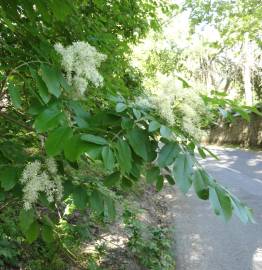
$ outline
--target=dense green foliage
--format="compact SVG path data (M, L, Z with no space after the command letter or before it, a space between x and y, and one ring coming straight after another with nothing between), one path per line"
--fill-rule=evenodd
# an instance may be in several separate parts
M161 10L164 14L170 15L174 7L164 1L150 1L146 0L132 1L59 1L51 0L43 1L0 1L1 24L0 71L1 82L0 91L0 127L2 135L0 141L1 184L0 193L1 205L0 227L1 237L0 262L4 267L20 266L26 269L45 269L51 265L55 269L66 269L62 256L57 258L59 251L76 263L77 259L72 251L75 247L68 248L79 234L88 235L78 222L74 222L74 214L81 213L90 216L93 221L104 223L112 221L116 215L117 193L128 192L144 175L147 182L155 185L158 192L162 189L165 181L178 186L182 192L186 193L192 185L199 198L205 200L209 199L216 214L223 216L228 221L234 211L243 222L252 221L251 210L217 182L200 167L194 155L196 149L203 158L210 152L202 146L180 125L168 123L155 108L139 106L133 99L142 91L141 75L130 66L130 45L135 43L145 36L149 29L160 30L161 22L156 14ZM89 78L88 90L80 95L77 87L69 82L66 68L62 65L64 56L58 53L54 46L59 43L68 48L77 41L87 42L108 57L100 67L96 65L105 81L99 89ZM162 231L151 231L154 238L161 238ZM30 262L36 253L41 255L39 261ZM93 47L88 47L91 52L98 56ZM131 241L138 247L137 240L133 237ZM143 250L148 247L139 246ZM78 75L73 72L72 77Z

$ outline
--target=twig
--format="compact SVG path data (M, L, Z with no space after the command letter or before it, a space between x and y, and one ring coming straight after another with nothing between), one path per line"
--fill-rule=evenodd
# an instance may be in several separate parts
M30 131L33 131L33 128L29 126L28 127L25 123L15 119L12 117L6 114L7 113L0 112L0 116L1 116L10 122L12 122Z

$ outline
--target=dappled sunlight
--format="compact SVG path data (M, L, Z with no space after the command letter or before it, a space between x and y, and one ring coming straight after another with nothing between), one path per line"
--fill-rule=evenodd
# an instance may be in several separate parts
M198 262L204 259L205 254L205 250L211 251L214 249L210 246L207 246L205 242L205 246L203 246L203 241L202 243L201 236L198 234L193 234L189 236L189 238L192 244L191 243L192 248L190 251L189 258L192 263L197 262Z
M95 252L96 252L96 248L99 246L106 245L104 246L111 250L114 249L125 248L128 238L120 235L116 235L108 233L103 233L105 234L101 234L98 239L94 240L95 241L88 242L83 250L84 253L91 254Z
M262 268L262 248L257 248L253 256L253 266L252 270L261 270Z
M256 158L258 159L251 159L247 161L247 165L250 166L255 166L262 163L262 159Z

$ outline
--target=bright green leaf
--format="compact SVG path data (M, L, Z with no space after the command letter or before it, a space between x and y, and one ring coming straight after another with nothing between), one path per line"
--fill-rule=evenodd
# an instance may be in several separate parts
M1 186L5 191L9 191L10 190L14 187L17 182L17 170L13 167L3 167L0 173L0 180Z
M193 163L191 158L189 154L187 153L180 153L175 160L173 168L173 174L176 183L182 192L185 193L188 191L192 184L191 175L193 171Z
M21 95L19 87L11 83L8 86L8 92L11 99L12 103L14 106L14 107L18 109L21 108L22 101L21 99Z
M39 115L37 117L35 120L35 127L38 132L44 132L52 129L56 127L63 121L64 121L64 113L60 111L57 107L53 106L54 107L50 107L45 110Z
M132 169L132 159L131 150L127 142L121 139L119 139L116 146L118 155L118 160L120 167L120 168L123 173L128 172Z
M82 141L79 135L74 135L65 141L64 148L65 157L70 161L75 161L84 153L90 148L88 143Z
M91 134L85 134L81 136L81 139L85 141L101 145L107 145L108 143L108 141L102 137L93 135Z
M72 137L73 133L72 129L68 127L60 127L49 133L48 137L45 143L45 147L48 155L50 156L54 156L60 154L64 147L65 143L68 139Z
M50 101L51 97L51 96L48 91L48 89L45 83L42 79L37 73L34 69L30 68L30 72L36 83L37 91L43 102L46 104Z
M52 2L51 0L51 5L53 13L56 19L63 22L64 20L65 22L66 17L70 14L73 9L73 8L70 3L66 0L60 1L53 0Z
M229 197L226 193L225 191L221 191L219 187L210 187L209 190L209 196L212 207L214 211L217 215L222 215L226 221L230 219L232 215L232 208L231 201Z
M128 130L127 133L128 140L134 151L138 156L142 157L145 161L149 161L152 160L153 151L149 139L147 132L143 130L136 127L135 126L132 130Z
M60 75L59 71L54 68L47 65L41 65L41 72L42 78L46 85L48 89L49 93L53 94L55 97L59 97L61 94L60 78L61 74Z
M202 173L202 170L198 169L194 171L193 180L193 184L195 191L199 198L204 199L202 200L207 200L209 197L209 189L208 184L205 178L204 173Z
M160 167L163 167L171 165L173 162L175 157L179 154L180 150L180 148L177 144L173 143L166 143L161 149L158 156L157 162Z
M114 167L115 163L114 155L112 150L111 150L109 146L105 146L104 148L103 146L102 153L102 157L104 165L107 170L112 171Z

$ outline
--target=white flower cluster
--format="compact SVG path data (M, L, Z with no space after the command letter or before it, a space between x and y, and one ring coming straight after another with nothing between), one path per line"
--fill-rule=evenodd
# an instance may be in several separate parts
M97 70L100 66L102 61L106 60L106 55L102 54L97 51L95 47L91 46L89 43L85 42L78 41L67 47L63 47L60 43L55 44L54 48L62 57L62 65L66 72L66 76L68 83L73 86L82 96L87 89L89 82L93 83L96 87L103 86L103 78Z
M49 202L53 202L56 200L62 200L63 188L61 178L58 174L56 162L53 158L48 158L44 164L46 169L43 169L43 165L38 161L31 162L27 164L24 170L20 181L24 186L23 190L24 196L23 195L24 207L27 211L31 208L34 203L36 203L40 192L45 193Z
M201 127L201 119L203 115L207 114L206 108L202 99L199 92L195 89L189 88L183 88L181 81L172 76L168 76L161 74L157 74L156 81L151 86L150 91L146 92L143 98L139 97L136 101L136 105L142 108L150 107L158 111L159 115L168 122L171 126L177 124L181 125L184 130L197 139L200 139L203 134Z

